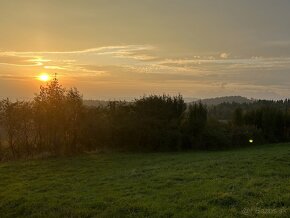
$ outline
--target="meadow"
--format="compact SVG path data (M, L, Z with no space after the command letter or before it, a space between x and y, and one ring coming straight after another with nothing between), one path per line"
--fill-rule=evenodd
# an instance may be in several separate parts
M60 157L41 160L20 160L12 162L0 163L0 217L125 217L250 217L254 216L263 217L287 217L290 212L290 144L273 144L225 151L203 151L160 153L124 153L102 154L89 154L72 157Z

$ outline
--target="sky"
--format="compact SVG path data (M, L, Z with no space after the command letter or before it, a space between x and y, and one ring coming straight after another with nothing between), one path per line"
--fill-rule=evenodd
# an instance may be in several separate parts
M59 80L66 87L77 87L86 99L128 99L150 94L181 94L187 98L202 98L239 95L251 98L278 99L290 97L290 0L141 0L0 0L0 98L31 99L43 83L35 78L40 74L47 73L52 75L56 73Z

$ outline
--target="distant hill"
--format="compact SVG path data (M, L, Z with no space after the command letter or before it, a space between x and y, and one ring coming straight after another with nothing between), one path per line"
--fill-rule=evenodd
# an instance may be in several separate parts
M85 106L92 107L105 107L109 105L109 103L114 101L118 102L120 101L125 103L126 104L131 104L132 101L116 100L84 100L83 102Z
M100 107L107 106L109 102L110 101L100 100L85 100L83 101L84 105L91 107Z
M185 102L189 104L200 101L204 104L209 106L213 106L218 105L222 103L241 103L239 104L246 103L251 103L255 101L245 97L239 96L223 96L225 97L221 97L202 99L192 98L186 97L184 98ZM107 106L110 101L102 100L84 100L84 104L87 106L99 107L100 106Z
M185 103L189 103L194 102L198 100L198 98L190 97L183 97L185 102Z
M213 106L218 105L222 103L237 103L241 104L246 103L250 103L254 101L254 100L246 98L247 97L237 96L226 96L224 97L218 97L214 98L202 99L194 101L195 102L200 101L204 104L209 106Z

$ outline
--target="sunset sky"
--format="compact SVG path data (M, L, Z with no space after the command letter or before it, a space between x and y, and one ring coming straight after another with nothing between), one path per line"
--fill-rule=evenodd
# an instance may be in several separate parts
M204 98L231 95L239 95L256 98L276 99L290 97L290 0L141 0L0 0L0 98L9 97L15 99L28 99L33 97L39 86L44 83L35 78L42 73L57 73L60 80L66 87L75 86L81 91L86 99L125 99L153 93L181 94L186 97Z

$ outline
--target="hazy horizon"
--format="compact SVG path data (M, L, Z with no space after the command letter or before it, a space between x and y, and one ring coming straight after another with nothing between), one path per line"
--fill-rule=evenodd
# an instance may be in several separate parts
M21 1L1 1L0 14L0 98L29 99L34 96L42 82L35 78L42 73L50 74L57 73L61 83L66 87L76 86L86 99L118 99L133 98L152 93L157 94L167 93L173 95L180 93L186 98L208 98L222 96L244 96L248 98L267 99L283 99L289 97L290 85L290 31L289 27L290 17L290 1L258 0L254 1L222 0L213 2L209 0L157 0L139 1L127 0L109 1L101 0L97 1L89 0L82 1L70 0L56 1L33 0Z

